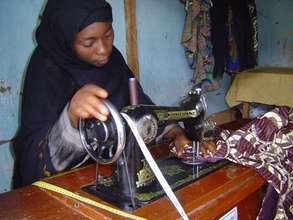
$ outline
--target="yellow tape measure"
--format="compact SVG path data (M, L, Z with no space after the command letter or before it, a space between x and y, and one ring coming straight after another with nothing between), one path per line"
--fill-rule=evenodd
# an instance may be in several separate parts
M145 220L147 219L137 216L133 215L128 213L111 207L97 202L88 198L78 195L72 192L65 189L49 183L41 181L38 181L34 183L31 185L37 186L41 188L56 192L69 197L80 201L93 206L103 209L107 211L121 216L126 218L138 220Z

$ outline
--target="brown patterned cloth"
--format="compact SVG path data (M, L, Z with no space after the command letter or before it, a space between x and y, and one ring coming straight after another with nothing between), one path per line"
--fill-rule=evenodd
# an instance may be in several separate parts
M203 90L215 90L220 87L219 82L213 79L214 58L212 53L210 16L209 12L211 5L211 0L185 0L185 7L186 13L185 22L182 35L182 44L185 49L185 54L190 67L194 70L192 79L191 81L196 85L201 85Z
M260 213L257 219L272 219L267 216L272 216L275 220L288 219L293 219L293 109L286 107L279 107L252 121L240 129L233 132L224 129L220 134L220 136L216 142L217 149L215 153L204 159L210 161L216 158L225 158L235 163L254 168L259 174L267 180L269 187Z

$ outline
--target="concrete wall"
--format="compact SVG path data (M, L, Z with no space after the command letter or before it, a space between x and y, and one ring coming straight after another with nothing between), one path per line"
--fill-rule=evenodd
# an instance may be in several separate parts
M256 0L257 7L258 11L259 33L259 64L267 66L274 66L293 67L293 0Z
M185 59L183 48L180 43L185 13L183 4L176 0L150 0L146 1L137 1L137 17L139 62L140 68L140 80L145 90L152 98L156 104L163 105L177 105L178 97L186 94L188 88L187 83L192 75L192 72L189 68Z
M21 87L21 83L25 66L33 48L32 33L36 25L38 14L42 5L42 1L37 0L33 1L4 0L0 2L0 40L1 44L0 49L0 119L0 173L0 192L5 191L10 189L10 183L13 165L12 155L10 151L10 141L15 134L18 126L19 102ZM4 144L7 140L9 142Z
M178 101L184 96L190 87L189 81L192 76L192 72L188 67L180 41L185 12L182 4L177 0L137 0L137 14L140 79L145 90L158 105L177 105ZM45 1L37 0L0 0L0 58L0 176L0 193L10 189L13 162L13 158L10 148L10 141L14 136L18 127L19 115L19 104L21 97L21 90L23 74L29 57L35 45L32 33L36 27L38 15ZM271 64L275 65L292 66L292 13L293 5L291 0L256 0L259 11L260 64L265 65ZM114 18L115 44L125 57L125 32L124 9L123 0L109 0L113 8ZM220 90L207 94L209 109L208 114L224 110L227 106L224 101L224 96L230 83L230 78L225 76Z

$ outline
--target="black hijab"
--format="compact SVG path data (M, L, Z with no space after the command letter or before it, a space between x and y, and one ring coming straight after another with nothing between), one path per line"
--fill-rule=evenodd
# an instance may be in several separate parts
M82 61L75 55L73 48L74 39L77 33L87 26L95 22L112 22L112 12L111 7L105 0L49 0L44 11L41 23L36 32L36 40L41 50L61 69L71 78L72 78L79 88L88 83L95 83L104 88L111 94L114 88L118 82L121 82L121 64L125 69L125 64L119 52L114 47L109 62L105 66L98 68Z
M30 60L26 73L22 102L21 125L17 136L14 143L15 161L14 186L16 187L26 185L45 176L46 172L52 174L55 172L50 160L46 139L51 129L58 119L62 111L77 90L88 83L93 83L107 90L109 94L108 98L120 111L123 106L129 105L128 84L128 79L133 76L119 51L114 46L109 61L104 67L96 67L79 60L75 54L73 48L74 39L77 33L87 26L95 22L112 22L112 16L111 7L105 0L48 0L39 26L36 32L36 38L38 45L33 54ZM143 92L139 85L139 99L140 103L151 104L150 100Z
M103 0L49 0L43 14L41 23L36 32L36 39L39 46L53 62L65 71L69 73L80 84L84 84L83 80L87 80L88 78L93 79L98 76L97 71L102 71L79 60L75 54L73 48L74 39L77 33L90 24L94 22L112 22L112 17L111 6ZM113 62L113 59L109 60Z
M110 5L104 0L49 0L44 11L41 22L36 32L36 39L42 54L51 62L61 70L50 74L63 74L64 78L73 81L74 87L74 91L88 83L94 83L108 91L109 95L108 99L120 110L123 106L128 105L128 79L133 76L119 51L114 46L108 64L98 68L78 59L74 52L73 47L74 39L77 33L89 25L95 22L112 22L112 10ZM149 100L145 100L145 94L140 94L141 101L149 103ZM44 75L45 78L50 76Z

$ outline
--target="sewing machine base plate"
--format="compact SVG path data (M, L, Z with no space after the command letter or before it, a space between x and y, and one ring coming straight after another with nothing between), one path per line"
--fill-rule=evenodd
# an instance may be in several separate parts
M131 211L141 207L163 196L164 193L160 185L157 181L155 181L148 186L138 189L135 195L135 207L133 207L130 197L122 193L117 186L106 187L102 185L95 186L94 184L83 187L82 189L90 194L94 195L115 206L127 211ZM158 160L157 163L166 179L174 191L181 188L218 169L230 162L223 160L219 161L216 163L206 163L199 165L188 165L183 163L177 158L169 158L162 160Z

